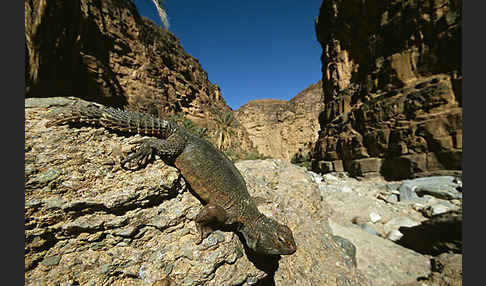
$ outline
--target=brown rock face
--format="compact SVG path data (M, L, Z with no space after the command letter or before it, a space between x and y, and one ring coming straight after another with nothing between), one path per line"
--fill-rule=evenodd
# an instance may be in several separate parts
M88 0L56 1L34 0L25 2L26 74L26 97L45 97L70 95L110 105L121 106L155 114L162 114L184 112L191 119L214 118L216 110L231 111L222 97L218 86L209 82L207 74L202 68L198 60L185 52L178 40L172 33L157 26L152 22L141 17L131 1L98 1Z
M319 128L318 119L318 115L322 108L322 82L318 81L300 93L289 101L269 99L251 101L241 107L234 112L237 119L246 129L253 144L261 154L275 158L283 159L288 161L297 159L298 160L304 157L308 158L313 142L317 141L317 136Z
M439 172L461 170L462 145L462 125L461 86L462 82L461 59L461 1L448 0L406 1L341 1L333 0L322 3L319 18L316 22L316 35L323 49L321 58L323 75L324 111L318 116L321 129L313 154L314 171L335 171L332 166L342 164L345 170L360 176L380 173L391 179L399 179Z

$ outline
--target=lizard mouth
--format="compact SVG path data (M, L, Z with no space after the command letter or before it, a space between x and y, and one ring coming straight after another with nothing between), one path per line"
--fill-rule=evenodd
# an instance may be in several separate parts
M288 251L286 253L282 253L285 255L289 255L295 253L297 249L295 243L289 242L288 243Z

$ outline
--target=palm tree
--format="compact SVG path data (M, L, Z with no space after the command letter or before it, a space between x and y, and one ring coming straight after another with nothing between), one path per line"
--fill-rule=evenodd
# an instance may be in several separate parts
M151 0L151 1L155 6L161 20L165 28L168 29L169 27L168 15L163 7L164 5L164 0ZM136 0L131 0L133 4ZM144 0L147 1L149 0Z
M153 4L156 6L157 10L158 13L165 28L168 29L169 27L169 23L167 14L164 8L163 9L163 4L164 0L152 0Z
M233 112L229 111L223 112L225 113L220 113L216 120L216 128L215 133L216 141L216 145L220 150L224 150L231 147L236 135L236 129L239 125L238 121L235 118Z

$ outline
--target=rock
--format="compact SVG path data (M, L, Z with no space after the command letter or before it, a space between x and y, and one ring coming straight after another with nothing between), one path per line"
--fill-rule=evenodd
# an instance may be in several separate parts
M403 235L399 230L399 228L404 226L409 227L415 226L421 224L407 217L396 217L391 219L388 222L384 224L384 230L386 234L387 232L387 238L388 238L394 241L402 237Z
M235 117L246 129L253 144L261 154L274 158L279 158L288 161L299 162L309 160L309 154L313 144L317 139L319 127L318 120L318 115L321 110L322 82L319 81L304 90L288 101L267 99L250 101L235 111Z
M425 286L429 285L446 286L463 286L462 263L463 258L462 254L444 253L440 255L431 259L431 267L432 271L429 275L425 277L421 277L418 281L404 284L400 284L399 286Z
M253 190L253 197L267 197L266 203L258 206L263 213L271 213L276 209L286 210L285 217L287 224L294 232L298 250L294 255L282 258L275 276L276 285L296 284L301 285L315 285L340 283L345 279L350 285L366 283L361 273L356 271L353 265L351 246L342 247L343 241L335 238L328 224L328 219L331 207L320 199L321 192L312 174L302 167L298 167L287 162L279 160L255 160L238 162L236 166L241 170L249 188ZM274 193L268 193L268 185L276 185L277 187ZM345 240L350 238L341 235Z
M365 158L363 159L359 159L352 161L350 169L350 173L351 175L360 176L368 176L372 175L379 174L382 164L382 160L378 158Z
M61 175L61 171L56 169L49 169L44 172L40 173L34 178L28 182L26 183L28 184L32 184L36 185L40 187L45 186L50 182L54 180Z
M461 65L462 1L443 0L439 4L435 1L371 1L351 2L332 0L323 2L315 26L316 36L322 48L323 111L319 115L320 132L311 157L316 161L327 161L342 160L344 169L354 176L363 176L380 174L391 180L403 180L417 175L426 176L443 172L462 173L462 70Z
M425 217L431 218L431 217L436 215L445 213L454 210L458 210L460 209L456 206L452 204L445 202L440 202L427 207L428 208L423 209L422 212Z
M432 274L428 278L428 280L439 285L462 285L462 281L463 277L462 272L462 262L463 258L462 254L444 253L432 259Z
M176 36L169 31L159 27L151 21L140 16L134 4L130 1L103 1L100 6L90 0L83 0L55 5L42 1L27 1L25 18L26 54L26 79L27 97L45 97L42 93L57 96L67 93L87 100L100 102L109 105L127 105L152 112L182 111L197 116L211 113L209 105L225 110L231 111L225 103L218 86L210 82L206 73L202 68L198 60L185 52ZM44 21L56 24L48 31L41 28ZM149 106L157 101L156 107ZM148 110L153 107L159 110Z
M430 272L430 262L428 258L385 239L368 233L355 227L347 227L330 220L330 225L335 235L347 238L357 249L356 256L357 266L371 281L374 286L387 285L394 285L415 280L419 277L427 276Z
M45 257L40 263L45 266L54 266L58 264L60 260L61 257L59 255L55 255L53 256Z
M243 161L237 164L248 184L250 195L257 197L258 207L263 213L286 224L293 230L298 250L292 256L262 257L250 252L240 236L228 228L215 231L199 245L195 244L197 233L194 219L203 205L188 190L184 181L176 169L156 160L140 170L128 172L118 167L119 154L112 152L112 148L119 149L131 141L120 134L105 132L103 128L72 128L65 126L44 127L49 108L32 108L25 109L25 143L36 147L26 151L26 167L42 170L50 168L63 171L49 181L50 190L28 183L25 192L25 285L52 285L68 283L75 285L107 284L112 285L151 285L169 279L177 285L249 285L270 283L276 285L322 285L340 285L345 282L351 285L371 285L367 279L353 264L349 246L342 246L331 232L328 223L330 208L320 198L320 192L314 177L303 168L277 160ZM104 163L111 158L117 163L111 166ZM48 144L53 139L59 140L62 144Z
M368 233L372 235L381 236L379 232L371 225L367 223L366 223L358 225L362 228L360 229L362 229Z
M438 198L451 200L454 199L461 199L463 194L456 189L461 185L454 182L455 178L450 176L434 176L432 177L420 178L409 180L405 180L399 188L400 194L400 201L415 201L422 202L425 200L421 198L425 195L430 195Z
M386 238L392 241L396 241L400 239L400 238L404 236L403 235L399 230L395 229L391 230L387 235Z
M388 202L393 203L397 203L398 201L398 195L396 194L390 194L386 199Z
M344 249L346 253L352 260L353 264L356 268L357 265L356 258L356 248L353 243L352 243L347 239L344 238L336 235L333 236L333 237L336 242Z

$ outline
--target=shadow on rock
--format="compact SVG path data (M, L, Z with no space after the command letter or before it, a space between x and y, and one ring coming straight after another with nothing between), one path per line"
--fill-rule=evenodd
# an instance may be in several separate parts
M262 255L257 253L248 247L244 238L243 235L237 232L237 234L244 247L247 257L254 265L258 269L268 274L267 278L260 280L254 285L259 286L267 286L267 285L271 286L275 285L274 276L278 268L279 264L279 260L281 259L281 255Z
M399 230L404 236L396 242L405 247L423 254L429 254L435 256L445 252L462 253L462 211L452 211L446 213L433 216L430 220L426 221L419 225L412 227L400 227Z

